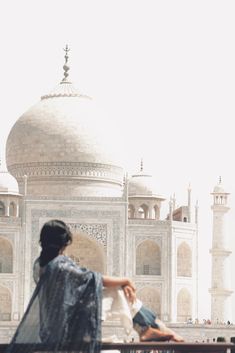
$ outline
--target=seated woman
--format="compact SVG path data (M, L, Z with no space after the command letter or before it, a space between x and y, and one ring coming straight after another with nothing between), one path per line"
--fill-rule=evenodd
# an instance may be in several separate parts
M51 352L57 352L61 349L64 353L69 352L74 348L78 351L85 353L94 353L99 352L101 340L101 320L102 294L103 288L117 290L121 287L122 291L129 300L130 304L134 302L135 298L135 285L127 278L103 276L99 273L88 270L79 266L68 257L63 255L63 251L72 241L72 235L68 226L63 222L59 220L51 220L42 227L40 234L40 243L42 250L39 257L35 262L34 267L34 278L37 284L24 315L8 348L7 353L13 353L21 352L22 348L19 344L24 344L23 353L32 353L36 351L35 345L41 343ZM146 337L141 334L141 340L147 340L153 338L149 333L148 329L153 329L156 335L158 329L147 323L147 330L144 330ZM136 322L143 326L137 316Z
M94 353L99 352L101 340L101 315L102 293L103 287L110 288L124 287L125 293L132 299L135 289L133 284L129 279L116 277L104 276L100 274L81 267L76 264L68 257L63 255L63 251L72 241L72 235L68 226L63 222L59 220L51 220L42 227L40 234L40 243L42 250L39 257L36 261L34 267L34 278L37 284L24 315L8 348L7 353L16 353L22 351L19 344L24 343L23 353L31 353L36 350L35 345L41 342L51 352L56 352L60 350L71 352L73 346L78 351L85 353Z

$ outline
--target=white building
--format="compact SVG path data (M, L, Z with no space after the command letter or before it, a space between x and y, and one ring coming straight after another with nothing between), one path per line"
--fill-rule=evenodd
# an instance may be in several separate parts
M197 257L198 232L197 227L197 206L192 215L190 190L189 188L187 205L176 209L174 200L170 201L168 219L161 219L161 204L165 200L151 175L145 174L142 164L139 172L128 180L124 180L124 170L118 161L107 153L108 149L99 134L96 113L92 107L92 100L78 92L68 79L68 59L66 51L63 80L53 91L46 95L18 119L9 134L6 147L6 160L9 173L3 170L0 174L0 341L4 342L10 338L26 307L34 286L32 275L32 265L39 253L39 233L43 223L53 218L63 219L73 229L74 240L67 252L77 261L90 268L112 275L128 276L136 283L138 296L146 305L155 310L160 318L167 322L184 322L191 318L197 318L197 280L198 276Z
M230 290L231 286L230 279L230 268L229 257L232 252L229 249L228 235L226 231L226 215L229 210L228 201L229 193L226 192L223 187L220 179L218 185L216 185L213 191L213 204L211 208L213 212L213 227L212 248L210 252L212 256L212 263L211 286L210 292L211 294L211 318L213 323L220 322L227 322L231 317L231 297L232 291Z

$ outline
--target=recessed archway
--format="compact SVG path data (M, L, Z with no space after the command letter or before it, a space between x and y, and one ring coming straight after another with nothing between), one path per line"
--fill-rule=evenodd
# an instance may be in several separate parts
M0 321L10 321L11 319L12 303L12 299L10 291L5 287L1 286L0 287Z
M104 247L100 244L94 239L83 233L74 233L73 236L73 240L72 244L68 246L66 250L66 254L72 258L76 262L81 266L97 272L106 273L106 257Z
M160 248L157 243L151 240L146 240L137 246L136 253L136 275L161 275L161 252Z
M149 215L149 208L146 204L142 204L138 209L138 218L140 218L147 219Z
M0 202L0 216L5 216L5 206L3 202L1 200Z
M0 273L12 273L13 271L13 249L11 244L10 241L5 238L1 236L0 237Z
M16 204L13 202L11 202L9 206L9 215L15 217L16 215Z
M150 309L156 314L158 318L161 318L161 297L159 291L151 287L146 287L137 291L137 296L143 303L146 307Z
M129 204L128 209L128 217L129 219L133 219L134 217L135 209L133 205L131 204Z
M186 242L182 242L178 247L177 252L177 276L187 277L191 277L192 275L192 252L190 247Z
M158 205L156 205L153 207L154 213L154 217L153 218L157 220L161 219L160 218L160 209Z
M188 319L192 318L192 302L191 295L189 292L186 288L182 288L179 292L177 296L177 321L180 322L187 322Z

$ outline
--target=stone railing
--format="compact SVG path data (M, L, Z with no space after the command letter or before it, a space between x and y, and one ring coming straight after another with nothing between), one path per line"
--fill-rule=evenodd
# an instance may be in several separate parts
M152 352L163 353L200 353L204 352L215 353L229 353L227 352L235 353L235 345L232 343L217 342L215 343L189 343L185 342L181 343L169 342L134 342L132 343L102 343L101 351L118 351L122 353L141 353L139 352L148 353ZM48 352L50 349L50 347L40 344L35 344L34 346L30 345L29 351L32 352ZM29 348L29 345L25 344L18 344L16 348L15 352L19 351L24 352ZM76 352L76 347L64 347L59 351L63 352L63 351L67 352L71 351ZM9 345L6 344L0 344L0 353L4 353Z
M189 353L193 352L198 353L206 352L217 353L224 353L229 352L234 353L233 348L235 345L232 343L195 343L185 342L181 343L169 342L140 342L136 343L102 343L102 350L117 350L123 353L140 353L138 352L148 353L152 352L156 353Z

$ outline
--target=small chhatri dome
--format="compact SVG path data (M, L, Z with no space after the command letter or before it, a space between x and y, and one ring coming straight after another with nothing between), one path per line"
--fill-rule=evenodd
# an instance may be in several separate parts
M132 176L129 181L128 193L129 197L142 197L153 198L157 198L161 200L165 200L165 198L158 194L158 191L156 187L156 182L152 176L153 175L147 174L144 170L143 165L143 161L141 158L141 163L140 170L137 174L133 175Z
M6 147L6 158L8 170L17 180L23 193L24 183L23 175L27 175L27 192L32 195L75 196L93 197L98 196L120 196L122 192L123 176L123 170L113 152L111 153L106 141L108 133L99 121L99 117L92 100L87 96L81 94L68 79L68 54L69 50L67 45L65 51L64 77L58 86L48 94L42 96L40 101L23 114L14 125L9 134Z
M213 193L222 194L228 194L225 190L222 183L222 179L220 175L218 184L214 187L213 192Z
M19 191L18 184L15 178L9 173L5 170L0 170L0 194L10 194L12 195L19 194Z

